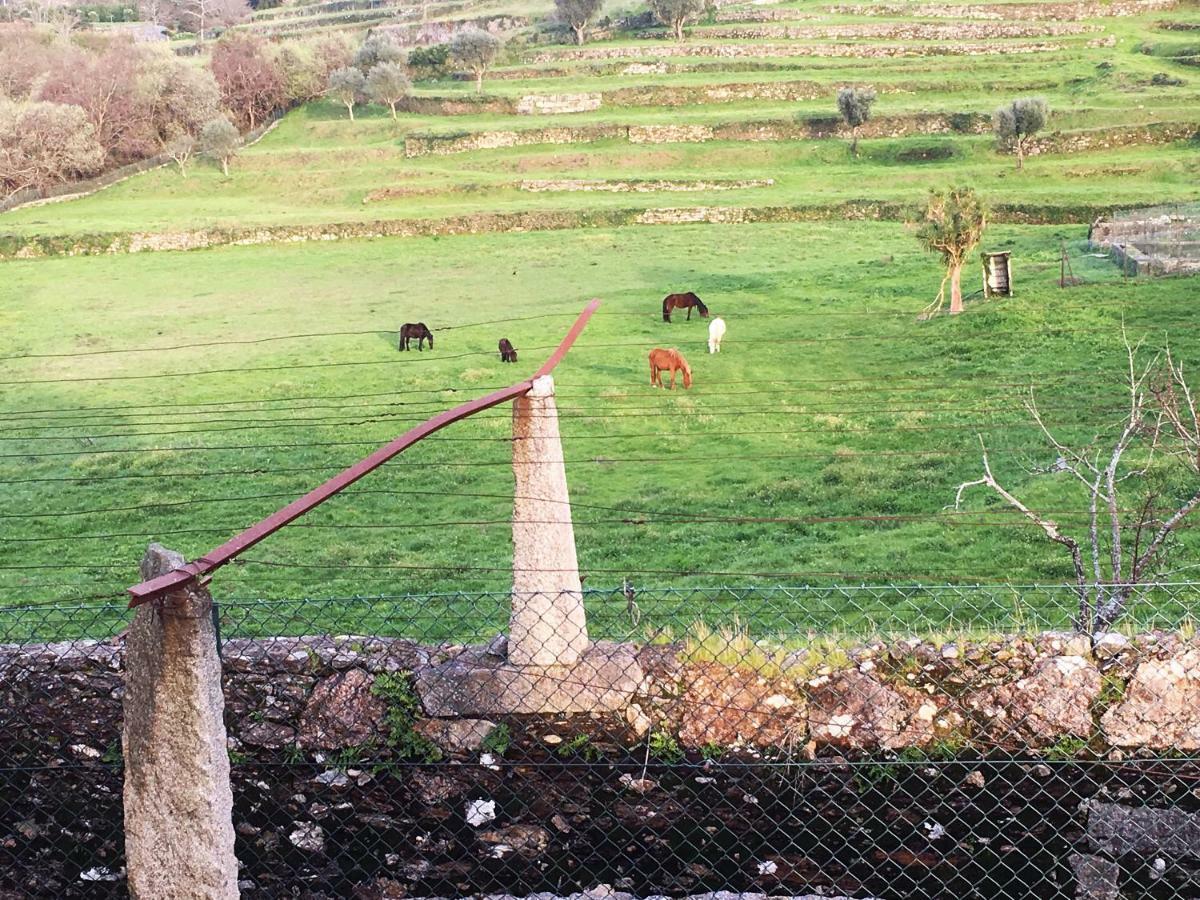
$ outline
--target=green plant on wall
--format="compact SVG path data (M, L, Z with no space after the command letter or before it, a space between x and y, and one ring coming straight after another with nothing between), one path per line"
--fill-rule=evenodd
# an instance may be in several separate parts
M387 707L384 717L387 745L400 757L434 763L442 758L442 752L437 746L415 731L413 727L420 710L420 702L408 676L386 673L378 676L370 689L373 695L385 701Z

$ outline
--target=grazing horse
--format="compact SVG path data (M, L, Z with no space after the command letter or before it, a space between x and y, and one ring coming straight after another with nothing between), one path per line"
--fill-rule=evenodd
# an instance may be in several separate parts
M518 359L516 350L507 338L502 338L499 342L498 347L500 354L501 361L506 363L510 362L515 363Z
M434 346L434 338L429 328L423 323L406 323L400 328L398 350L404 351L410 349L410 342L413 338L418 340L418 350L423 351L423 343L427 339L432 350Z
M711 321L709 326L708 347L710 354L716 353L720 352L721 343L726 331L726 324L722 318L716 317Z
M708 308L694 292L671 294L664 298L662 306L663 322L671 322L670 316L672 309L687 309L687 320L690 321L690 314L693 307L697 308L701 317L707 317L709 313Z
M649 355L649 360L652 386L663 387L661 375L662 371L670 371L670 390L674 387L676 371L683 370L683 388L690 388L692 383L691 369L685 358L675 349L654 348Z

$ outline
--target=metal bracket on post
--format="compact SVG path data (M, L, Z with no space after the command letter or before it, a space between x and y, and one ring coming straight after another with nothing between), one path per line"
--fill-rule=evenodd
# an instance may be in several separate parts
M309 492L208 553L164 575L150 579L127 589L131 597L128 607L133 608L207 575L365 476L422 439L461 419L524 395L531 389L536 378L549 374L563 358L600 304L600 300L594 299L582 311L554 352L532 378L447 410L425 421Z

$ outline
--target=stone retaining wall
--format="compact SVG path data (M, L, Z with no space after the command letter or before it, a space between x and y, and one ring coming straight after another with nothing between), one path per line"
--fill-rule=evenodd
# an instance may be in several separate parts
M697 29L692 36L696 39L748 40L777 39L797 40L864 39L908 41L935 41L990 40L1016 38L1054 37L1101 32L1103 27L1075 22L963 22L951 24L913 22L816 25L792 25L722 26ZM671 39L670 33L659 30L637 32L636 37L644 39Z
M371 30L386 33L402 46L426 46L449 42L459 30L467 26L473 26L498 35L530 26L528 18L505 15L493 15L467 19L409 24L379 24Z
M818 887L820 896L896 896L888 879L903 877L913 896L941 896L950 870L969 864L1037 896L1061 896L1068 857L1078 882L1105 891L1076 897L1113 897L1144 884L1149 859L1165 860L1164 895L1191 896L1200 816L1189 810L1193 777L1184 760L1151 764L1139 755L1175 757L1200 750L1200 643L1167 632L1089 641L1071 634L1013 635L961 642L894 640L843 649L798 649L759 669L732 668L677 645L607 645L611 658L625 661L618 712L435 718L426 713L443 702L435 676L467 658L503 660L503 639L470 648L368 636L231 639L222 645L223 678L242 897L429 897L486 885L522 896L542 888L545 868L576 872L585 884L620 878L633 896L770 888L778 896ZM0 732L0 781L7 813L0 821L0 893L15 897L117 897L122 880L120 731L124 654L120 640L0 646L0 710L11 712ZM650 823L683 839L644 847L641 866L620 871L620 858ZM996 854L990 846L1035 847L1047 862L1014 878L1014 855ZM879 866L880 851L899 847L904 854L936 851L936 865ZM671 764L646 753L651 729L675 743ZM802 870L805 852L831 853L828 870ZM812 830L795 816L818 802L820 827ZM899 750L929 754L921 765L895 765ZM786 868L796 880L762 882L763 871ZM571 676L551 675L562 693L579 694ZM930 820L950 831L942 846L928 832ZM951 867L941 861L960 847L971 849ZM483 797L490 817L471 821ZM795 763L779 783L778 759ZM714 854L730 865L716 872Z
M814 117L800 120L772 120L690 125L599 125L477 132L461 134L429 135L414 134L405 138L405 156L411 158L433 155L446 155L482 150L544 144L577 144L616 139L645 144L706 142L717 140L760 142L832 138L844 134L844 126L838 117ZM981 134L991 130L991 119L978 113L941 114L930 113L899 116L878 116L860 128L860 138L956 133Z
M935 18L1005 20L1065 21L1096 18L1137 16L1156 11L1173 9L1178 6L1178 0L1119 0L1111 3L1085 2L1081 3L929 4L868 3L835 5L826 8L829 13L836 15L894 16Z
M519 190L530 192L596 192L631 193L724 191L766 187L774 184L774 179L726 180L601 180L579 179L528 179L519 183Z
M1056 132L1031 140L1026 148L1026 155L1081 153L1134 145L1152 145L1193 139L1200 135L1200 124L1190 123L1155 123L1145 125L1123 126L1074 132Z
M565 114L591 111L600 108L603 96L596 91L588 93L556 94L533 94L522 97L516 104L516 112L523 115L536 114Z
M1110 36L1079 43L1056 41L1037 41L1001 43L977 43L959 42L927 45L850 43L808 44L667 44L651 47L595 47L532 53L526 60L532 63L551 63L565 61L582 61L676 57L765 58L814 57L843 58L897 58L901 57L1014 55L1061 52L1079 47L1104 48L1115 46L1115 37Z
M26 259L142 252L198 250L218 246L237 246L392 237L407 237L620 227L641 224L725 223L780 223L855 220L909 221L919 210L898 202L851 201L842 203L786 206L649 209L610 209L479 214L431 219L389 219L304 226L235 227L171 232L122 232L87 235L31 236L0 235L0 259ZM1088 224L1111 211L1111 207L1097 204L1064 205L994 203L991 220L997 223L1030 224Z

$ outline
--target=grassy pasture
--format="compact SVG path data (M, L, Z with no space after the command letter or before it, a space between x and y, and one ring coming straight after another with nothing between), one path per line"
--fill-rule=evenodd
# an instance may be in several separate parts
M703 615L715 626L738 612L752 632L859 627L886 619L950 628L1012 622L1018 614L999 593L980 607L942 595L742 599L731 584L1063 582L1070 568L1056 546L982 493L969 495L964 515L947 511L958 483L978 476L981 434L1006 485L1080 534L1084 501L1065 476L1031 474L1055 461L1021 407L1030 387L1063 438L1084 442L1121 418L1121 328L1200 363L1191 281L1135 282L1083 251L1087 225L990 228L983 248L1014 251L1017 297L970 305L965 316L918 323L915 315L935 293L941 273L900 222L828 222L796 225L672 226L281 245L0 263L0 605L23 606L113 594L129 583L148 539L197 556L436 411L532 372L591 296L605 304L557 374L580 557L599 633L628 629L622 597L601 591L622 581L711 591L644 602L644 624ZM988 137L958 134L863 140L857 160L840 140L644 145L615 140L405 159L406 134L592 124L705 124L832 114L835 85L866 80L881 90L875 114L986 112L1007 97L1036 92L1051 99L1054 130L1200 120L1200 80L1174 57L1137 52L1146 40L1172 41L1148 16L1100 20L1117 45L1093 49L1070 37L1056 53L880 59L672 59L682 72L624 77L586 62L529 63L551 47L514 48L488 91L499 96L799 80L829 84L828 100L714 102L681 106L613 106L570 116L387 116L370 109L352 123L327 102L296 110L238 160L228 179L203 162L187 180L163 168L80 199L0 215L0 233L21 237L246 225L292 225L512 211L839 203L849 200L917 202L930 187L969 182L993 202L1127 206L1200 199L1195 142L1033 157L1020 174ZM509 411L501 407L428 440L217 575L218 597L281 598L500 591L508 584L512 484ZM346 628L346 609L361 609L363 629L425 615L429 635L483 637L503 626L504 597L446 600L449 618L396 598L341 609L292 603L228 610L230 632ZM679 193L521 192L521 179L772 179L769 188ZM694 289L730 324L724 353L708 356L703 322L661 322L661 296ZM655 345L680 347L696 368L695 388L670 394L649 389L644 356ZM425 321L438 332L435 352L397 354L394 331L402 321ZM1064 596L1041 592L1025 598L1029 615L1064 624ZM1084 284L1065 292L1056 286L1063 241ZM471 86L455 81L417 85L422 96L458 96ZM1174 554L1183 578L1197 542L1186 529ZM495 346L505 336L522 352L519 366L500 365ZM1183 608L1159 597L1151 608L1177 623ZM397 187L406 195L367 203L370 193ZM1161 71L1178 74L1183 85L1151 84ZM824 15L826 21L881 21L880 17ZM661 40L632 41L652 59ZM1187 7L1170 18L1200 19Z

